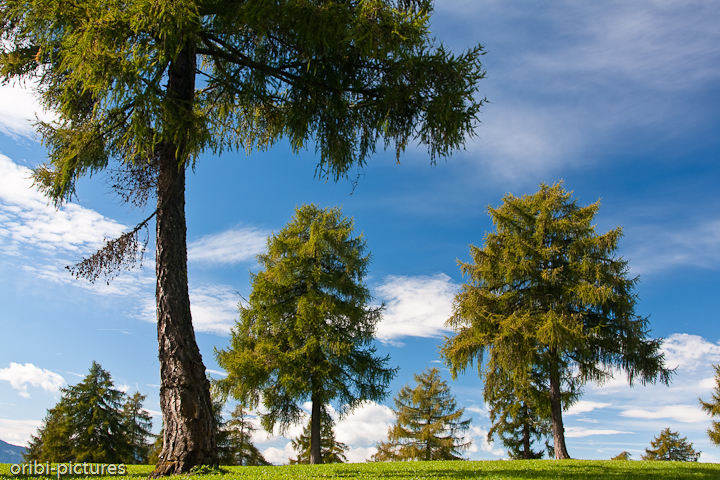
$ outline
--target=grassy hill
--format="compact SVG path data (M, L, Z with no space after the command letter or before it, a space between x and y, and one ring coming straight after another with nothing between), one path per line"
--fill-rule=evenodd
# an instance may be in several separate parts
M720 464L687 463L679 462L601 461L577 460L560 461L548 460L529 461L413 462L346 464L338 464L315 466L302 465L267 467L224 467L220 470L192 476L194 480L240 480L258 478L265 480L303 480L336 478L341 479L386 479L390 480L411 479L481 479L485 480L514 479L520 480L539 479L545 480L558 479L654 480L658 479L679 480L720 479ZM121 477L87 477L107 480L124 478L131 479L145 479L152 470L153 466L128 466L128 475ZM0 465L0 479L17 479L18 476L11 475L9 464Z

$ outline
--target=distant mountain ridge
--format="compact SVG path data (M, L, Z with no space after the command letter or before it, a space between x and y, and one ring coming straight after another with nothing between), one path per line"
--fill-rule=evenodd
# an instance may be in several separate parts
M13 445L6 442L0 440L0 463L18 464L23 462L23 458L22 456L26 451L25 447Z

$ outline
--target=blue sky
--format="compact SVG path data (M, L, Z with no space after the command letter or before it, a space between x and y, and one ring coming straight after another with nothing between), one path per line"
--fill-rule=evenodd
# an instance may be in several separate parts
M437 353L454 295L462 281L456 260L469 261L468 244L482 245L484 233L492 227L485 207L499 204L504 193L532 194L540 183L562 179L582 205L603 199L596 221L600 233L621 225L625 233L619 251L639 277L637 314L650 316L653 337L664 337L668 365L678 369L671 386L628 387L622 373L603 386L587 385L582 401L565 414L568 449L572 457L604 459L628 450L636 460L663 427L678 431L703 452L700 461L720 462L720 452L704 435L711 419L698 409L698 397L709 398L713 387L711 363L720 363L720 319L716 309L720 264L720 108L720 3L711 1L510 2L445 0L437 3L432 28L436 37L458 52L481 42L489 53L482 59L488 73L478 92L491 102L484 107L477 138L469 142L466 150L432 167L424 150L410 146L398 165L391 150L371 159L354 191L349 182L327 183L313 178L317 158L312 150L295 156L284 143L265 153L204 155L188 178L187 205L191 302L198 342L211 377L223 374L213 359L213 347L226 348L239 296L249 296L248 271L258 268L254 257L264 249L266 235L287 223L296 205L314 202L324 207L339 205L366 237L373 259L367 281L377 300L387 302L386 316L378 329L378 347L401 371L390 386L393 393L427 367L440 366ZM3 85L0 96L0 439L23 445L59 398L59 387L79 382L95 359L111 373L117 386L148 395L145 407L158 416L159 369L154 321L154 271L152 243L143 269L123 274L109 285L93 285L73 280L63 268L96 250L104 237L112 237L143 219L148 212L132 210L111 195L103 174L79 182L77 201L56 212L30 185L27 169L44 161L45 155L28 119L53 115L39 111L27 89ZM337 425L337 438L353 447L347 456L355 462L368 458L392 421L390 396L382 405L368 405ZM505 455L501 445L484 441L490 424L481 394L483 384L472 371L454 381L443 371L460 405L473 417L471 459L499 459ZM282 464L292 454L287 439L259 433L255 442L271 461Z

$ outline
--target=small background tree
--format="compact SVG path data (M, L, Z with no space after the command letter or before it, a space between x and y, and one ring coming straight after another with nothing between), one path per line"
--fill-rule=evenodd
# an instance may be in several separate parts
M337 441L334 434L334 427L335 423L327 408L322 408L321 427L321 435L320 442L322 463L343 463L348 462L345 453L349 447L345 444ZM290 464L310 464L311 438L311 421L308 421L301 435L291 441L293 448L298 454L297 459L290 459Z
M616 456L611 458L611 460L618 460L629 461L632 454L626 451L622 452Z
M691 462L697 462L701 452L694 450L692 444L687 442L687 437L680 438L679 433L670 431L670 428L665 428L660 435L651 442L651 448L646 448L646 454L641 457L644 460L676 461Z
M713 418L717 417L720 418L720 365L713 365L716 372L715 379L716 386L712 395L712 402L705 402L701 399L699 399L701 406L701 408ZM713 444L720 447L720 420L713 420L710 427L707 431L708 436Z
M146 461L149 453L147 439L150 435L151 421L148 412L142 409L143 396L137 392L126 401L125 393L115 389L110 374L94 361L88 375L76 385L61 389L62 395L57 405L48 411L44 424L32 438L25 456L25 461L52 462L126 463L140 463Z
M297 208L291 222L267 240L267 253L258 256L262 270L251 276L252 291L248 304L240 307L240 320L233 329L229 349L216 351L217 362L229 375L216 383L220 391L255 409L261 399L268 412L262 418L262 425L270 433L277 422L284 433L290 424L298 423L304 414L298 403L311 400L311 448L310 463L321 463L321 420L323 406L335 400L340 403L339 414L343 415L366 401L379 401L387 395L387 386L397 370L387 366L390 357L377 357L372 342L384 306L371 308L369 291L363 282L370 259L363 236L353 237L353 220L342 216L340 208L320 209L312 204Z
M388 441L379 443L377 453L371 458L375 461L419 460L427 461L434 460L461 460L461 452L469 447L471 442L464 442L464 433L468 430L471 420L461 420L465 408L458 409L455 399L450 393L450 389L446 382L441 380L440 372L436 367L413 377L417 383L415 389L406 384L394 398L395 406L396 424L388 429Z
M252 436L256 429L255 425L251 422L246 408L242 404L237 404L231 415L231 419L224 424L222 430L227 433L227 442L230 447L231 454L226 465L257 466L266 466L270 464L252 442Z

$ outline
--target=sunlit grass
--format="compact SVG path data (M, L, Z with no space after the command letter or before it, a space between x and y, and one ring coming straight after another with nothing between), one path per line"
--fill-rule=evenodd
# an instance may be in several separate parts
M223 467L219 470L192 476L199 480L227 480L256 478L263 479L326 479L330 478L351 479L471 479L493 480L498 479L595 479L630 480L671 479L675 480L692 479L720 479L720 464L672 462L610 461L571 460L564 461L539 460L535 461L475 461L441 462L412 462L337 464L314 466L305 465L262 467ZM80 476L63 476L60 478L89 478L100 480L140 479L148 476L154 467L129 465L125 476L86 477ZM0 479L27 479L40 477L11 475L10 464L0 464Z

